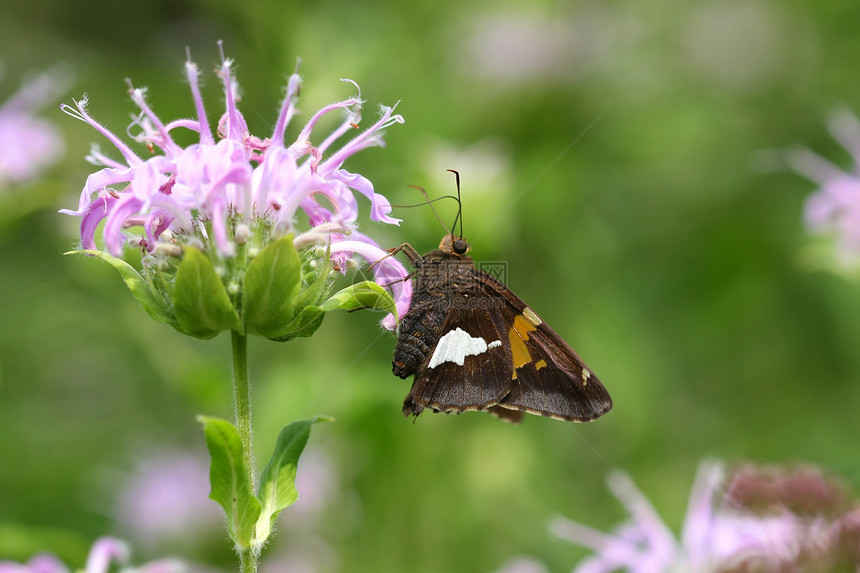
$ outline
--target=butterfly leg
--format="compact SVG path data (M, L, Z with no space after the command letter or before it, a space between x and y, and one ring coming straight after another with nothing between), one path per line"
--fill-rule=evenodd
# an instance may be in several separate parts
M421 255L408 243L404 243L400 245L400 246L388 249L386 250L393 256L402 251L414 266L422 259Z

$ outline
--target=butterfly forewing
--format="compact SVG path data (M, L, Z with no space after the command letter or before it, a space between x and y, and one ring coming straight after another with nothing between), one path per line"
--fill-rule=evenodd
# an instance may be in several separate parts
M611 409L612 401L607 390L565 341L516 295L506 287L485 273L476 270L475 277L488 297L505 301L505 310L494 315L497 322L503 322L507 328L514 371L510 392L497 406L565 420L585 422L598 418Z
M484 410L496 404L509 393L511 377L510 360L502 337L507 337L507 331L500 328L485 309L469 307L468 302L471 297L466 297L450 310L447 319L440 330L439 341L418 370L412 389L404 403L404 414L418 414L424 408L430 408L436 411L457 413L473 410Z

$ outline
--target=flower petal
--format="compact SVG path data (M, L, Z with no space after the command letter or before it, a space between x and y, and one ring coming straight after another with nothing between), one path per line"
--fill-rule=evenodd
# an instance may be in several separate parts
M371 240L361 235L362 240L351 240L334 243L330 246L331 253L357 253L373 266L375 281L383 287L390 288L400 317L406 314L411 303L412 289L409 274L403 265L389 253L376 246ZM393 315L388 315L382 320L382 325L389 330L393 330L397 324Z

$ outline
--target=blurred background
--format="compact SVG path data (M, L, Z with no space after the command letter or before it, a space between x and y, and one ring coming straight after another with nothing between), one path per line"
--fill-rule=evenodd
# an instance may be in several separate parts
M828 113L839 104L860 112L860 4L835 0L575 1L304 2L216 0L153 0L146 2L6 0L0 8L1 102L32 74L61 67L71 81L40 114L62 133L66 155L37 179L0 190L0 558L26 559L36 550L49 550L80 566L93 539L108 533L129 540L139 561L172 554L217 571L235 568L217 506L207 498L205 445L195 414L231 416L229 336L197 342L149 319L108 264L61 254L75 246L78 220L56 212L74 206L91 167L83 160L93 141L110 148L89 126L62 115L57 105L88 94L92 115L120 135L134 112L124 79L149 88L149 103L163 119L193 116L193 105L182 71L187 46L205 74L204 96L212 119L223 107L215 75L219 38L235 65L251 133L270 134L287 79L301 57L303 121L320 106L355 93L340 77L356 81L366 102L363 126L375 119L377 104L395 104L407 123L388 129L386 149L370 149L349 160L345 168L365 175L396 205L421 201L407 185L422 185L435 197L455 191L449 167L462 173L465 234L477 260L507 262L509 286L570 342L613 394L615 409L600 421L578 426L532 416L516 427L482 414L403 418L399 409L410 384L390 374L394 335L379 328L379 313L331 313L314 337L281 344L253 338L250 347L258 456L265 461L281 426L297 418L329 414L337 423L316 426L299 471L300 502L286 513L262 561L269 571L496 571L519 556L530 556L552 572L569 571L587 552L548 535L546 523L558 514L606 530L627 516L604 483L610 469L627 470L673 530L681 526L692 479L702 459L772 463L811 462L842 477L856 491L860 481L860 351L860 284L828 270L831 247L810 253L801 213L814 185L781 166L774 151L803 144L844 167L852 161L824 128ZM360 228L386 247L408 242L422 252L436 247L443 232L428 208L398 209L399 229L368 223ZM442 220L453 221L455 208L439 202Z

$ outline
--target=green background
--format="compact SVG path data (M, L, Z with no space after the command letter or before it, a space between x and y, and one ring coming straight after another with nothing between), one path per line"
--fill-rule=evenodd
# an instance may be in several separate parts
M264 462L280 428L294 419L327 414L338 422L315 427L310 446L330 459L328 499L298 526L284 527L263 557L303 552L319 571L494 571L516 555L532 555L553 572L570 570L586 552L549 536L545 524L557 514L606 530L627 516L603 483L614 467L628 471L674 530L680 529L694 471L703 459L773 463L811 462L841 476L855 491L860 479L860 351L860 284L826 270L832 250L811 250L801 213L813 184L780 168L774 151L804 144L845 167L851 160L824 129L827 115L838 104L860 111L860 4L842 1L761 0L622 2L305 2L206 0L131 2L39 0L0 7L0 54L7 68L0 95L8 98L26 73L65 63L76 78L64 102L88 93L92 115L121 135L133 110L123 78L149 88L149 102L163 120L194 114L182 70L187 45L203 71L210 119L222 107L215 69L219 38L236 64L243 111L253 134L270 134L287 78L299 56L304 80L297 127L318 107L355 93L338 78L358 81L366 103L363 126L376 118L376 104L395 104L407 123L388 129L387 148L364 151L344 166L365 175L395 204L417 203L416 184L437 196L454 191L450 168L461 171L465 230L477 260L507 263L507 284L569 341L613 394L615 410L594 424L575 425L534 417L515 427L485 415L401 417L400 407L409 385L390 374L394 337L378 327L378 313L331 313L313 338L280 344L254 338L250 345L258 454ZM170 447L205 452L196 414L230 417L229 337L194 341L148 319L108 264L61 255L75 246L77 221L55 211L74 206L90 168L82 159L99 134L51 107L41 114L56 122L66 137L67 157L41 180L3 193L0 208L0 558L26 559L34 547L53 550L80 566L91 540L108 533L126 537L140 561L169 553L227 571L235 563L222 532L194 542L141 547L112 518L117 472L131 472L140 453ZM365 222L361 229L386 247L408 242L422 252L435 247L443 232L428 208L398 209L399 229ZM442 220L453 221L453 205L439 203Z

